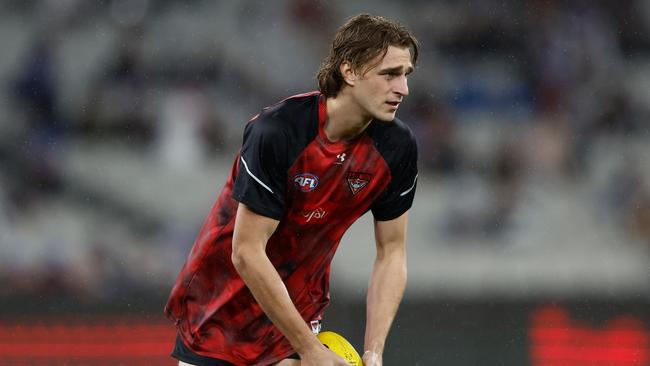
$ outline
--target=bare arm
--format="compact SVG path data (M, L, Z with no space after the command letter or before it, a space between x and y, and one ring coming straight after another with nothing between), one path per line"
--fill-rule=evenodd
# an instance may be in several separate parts
M232 259L234 265L240 275L265 313L286 337L296 352L300 354L304 365L338 365L334 354L321 345L295 307L282 280L266 254L265 248L268 240L278 226L278 221L255 213L240 203L238 210L234 229Z
M381 365L385 341L403 295L406 283L407 274L406 263L406 231L408 212L391 221L375 221L375 233L377 253L369 285L367 299L367 309L364 357L364 364L368 366Z

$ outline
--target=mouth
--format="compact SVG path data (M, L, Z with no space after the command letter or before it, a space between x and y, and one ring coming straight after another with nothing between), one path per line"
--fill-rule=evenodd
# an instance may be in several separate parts
M395 109L399 106L400 102L394 101L390 101L386 102L386 103Z

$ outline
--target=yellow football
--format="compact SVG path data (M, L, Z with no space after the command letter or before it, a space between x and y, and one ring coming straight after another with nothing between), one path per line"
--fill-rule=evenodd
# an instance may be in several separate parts
M332 331L325 331L318 334L317 336L321 343L348 362L351 366L363 366L362 360L358 353L350 343L342 336Z

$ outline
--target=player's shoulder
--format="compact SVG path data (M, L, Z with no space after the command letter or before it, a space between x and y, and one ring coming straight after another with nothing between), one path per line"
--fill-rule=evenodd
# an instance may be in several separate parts
M299 124L304 124L304 120L308 120L316 115L317 116L319 92L310 92L291 96L263 109L252 121L256 122L263 122L267 127L284 130L296 127Z
M274 145L277 150L281 144L291 157L295 157L318 133L319 99L321 93L313 92L289 97L268 107L263 108L261 112L248 123L245 129L244 138L248 141L258 141L264 144Z

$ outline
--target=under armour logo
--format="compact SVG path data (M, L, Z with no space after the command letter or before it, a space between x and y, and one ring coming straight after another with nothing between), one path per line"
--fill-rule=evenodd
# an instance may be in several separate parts
M346 155L346 153L340 153L342 154L338 154L336 157L338 161L335 163L339 164L343 163L345 159Z

